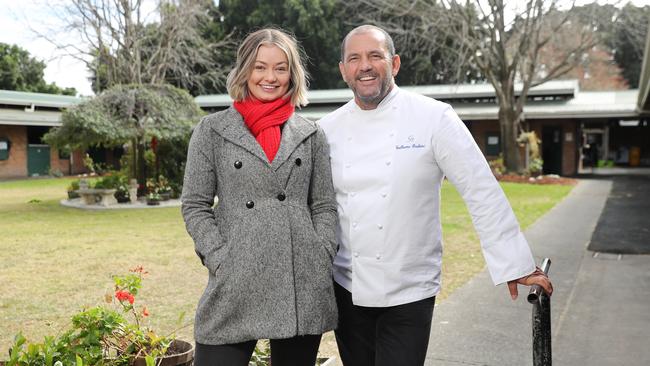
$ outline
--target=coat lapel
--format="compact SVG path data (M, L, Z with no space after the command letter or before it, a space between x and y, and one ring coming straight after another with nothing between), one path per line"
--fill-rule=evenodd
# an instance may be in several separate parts
M215 129L221 136L236 145L240 146L248 151L252 154L268 164L268 158L259 144L250 132L245 124L241 115L231 106L227 111L224 122L217 125Z
M285 161L290 157L293 152L305 139L316 131L316 127L299 117L294 113L285 124L283 128L280 146L278 151L271 165L272 169L276 171L280 168Z
M231 106L224 117L224 121L213 128L224 138L237 145L245 149L269 165L268 159L262 148L250 132L245 124L241 115ZM282 135L279 149L273 161L270 165L275 172L290 157L293 152L305 139L316 131L316 127L304 120L298 117L294 113L285 124L282 130Z

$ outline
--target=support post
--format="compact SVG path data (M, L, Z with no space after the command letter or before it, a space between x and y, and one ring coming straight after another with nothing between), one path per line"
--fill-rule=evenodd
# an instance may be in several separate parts
M532 319L533 353L533 366L552 366L551 329L551 303L550 298L539 285L533 285L527 298L529 303L533 304ZM548 274L551 262L549 258L545 258L540 268L546 274Z

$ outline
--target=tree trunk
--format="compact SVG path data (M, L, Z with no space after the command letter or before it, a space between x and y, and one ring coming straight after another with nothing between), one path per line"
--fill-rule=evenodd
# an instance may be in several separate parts
M505 167L508 172L523 173L523 166L521 161L519 148L517 140L518 125L517 124L518 119L514 110L509 106L501 104L498 112L502 145L503 158Z
M138 164L137 139L132 139L131 142L131 156L132 162L131 160L130 174L130 178L135 178L137 181L137 168Z
M139 187L138 190L138 195L141 196L146 194L146 172L145 174L146 167L145 154L146 146L142 138L138 138L137 143L137 147L136 151L137 157L137 179Z

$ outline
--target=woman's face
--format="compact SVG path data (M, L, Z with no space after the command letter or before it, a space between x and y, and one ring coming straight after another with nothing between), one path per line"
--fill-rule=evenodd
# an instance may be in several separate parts
M261 101L268 102L279 98L286 94L289 88L290 80L290 73L288 60L286 55L278 46L263 44L258 48L257 54L252 71L247 82L248 90L252 96Z

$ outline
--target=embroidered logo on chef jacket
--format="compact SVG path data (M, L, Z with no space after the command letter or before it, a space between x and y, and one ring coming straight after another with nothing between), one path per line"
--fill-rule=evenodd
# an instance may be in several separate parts
M403 143L399 144L396 145L396 150L413 149L419 149L427 147L424 144L418 143L416 137L413 135L409 135Z

